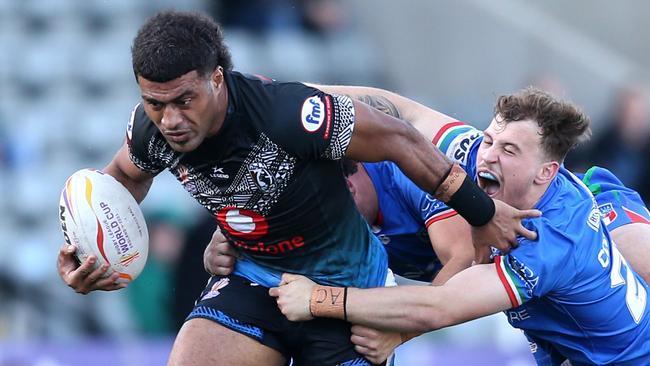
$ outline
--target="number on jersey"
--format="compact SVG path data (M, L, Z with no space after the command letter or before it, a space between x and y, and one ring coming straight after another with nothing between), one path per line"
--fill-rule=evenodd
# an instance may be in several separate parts
M626 304L629 312L636 323L639 323L645 311L647 298L647 292L645 288L637 279L624 258L617 249L615 245L612 245L611 252L611 256L612 266L610 274L611 286L613 288L620 286L627 285L626 292ZM602 246L598 255L598 259L603 268L607 268L610 262L610 249L606 238L603 237ZM625 278L623 277L622 270L625 267Z

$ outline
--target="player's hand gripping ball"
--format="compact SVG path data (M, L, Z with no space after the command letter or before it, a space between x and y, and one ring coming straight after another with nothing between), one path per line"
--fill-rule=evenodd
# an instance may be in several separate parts
M141 209L129 191L120 183L111 176L98 170L90 169L82 169L70 176L66 182L60 197L59 216L65 242L76 246L76 256L82 263L91 254L97 257L94 267L95 269L107 262L110 266L103 277L109 276L116 270L119 274L118 282L131 282L142 272L147 259L149 238L146 224Z

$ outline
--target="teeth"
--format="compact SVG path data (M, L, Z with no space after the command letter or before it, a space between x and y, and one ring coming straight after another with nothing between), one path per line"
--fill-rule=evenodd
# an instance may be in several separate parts
M479 172L478 175L482 178L491 180L496 181L497 181L496 177L490 173L488 172Z

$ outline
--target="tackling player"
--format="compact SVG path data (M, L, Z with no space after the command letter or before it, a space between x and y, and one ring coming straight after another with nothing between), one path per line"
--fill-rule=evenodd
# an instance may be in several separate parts
M378 209L372 202L377 196L375 189L392 191L391 196L412 193L413 183L390 177L402 175L388 163L366 163L362 166L387 165L388 172L373 185L368 174L361 172L352 172L355 181L349 184L359 210L370 223L369 218L375 217L384 224L375 234L389 233L389 238L382 238L382 242L388 243L389 264L394 273L410 279L430 281L431 274L426 269L430 268L432 255L438 256L442 253L449 255L449 260L460 259L471 260L473 253L464 253L468 249L474 251L469 241L469 226L445 205L435 201L429 201L428 195L421 193L414 196L423 198L428 204L423 213L425 217L443 217L428 226L427 231L435 252L426 252L420 235L394 236L395 232L415 231L412 224L417 223L418 205L414 206L415 212L402 212L402 217L374 215L371 208ZM592 166L585 174L577 174L589 188L596 199L605 225L621 253L631 266L646 282L650 282L650 213L637 192L624 186L616 176L606 169ZM379 363L386 359L406 338L390 332L382 332L363 326L353 325L351 338L359 352L375 363ZM234 266L236 253L224 237L217 232L205 250L204 265L209 274L225 275L231 273ZM469 266L450 267L444 256L442 261L447 269L446 273L439 271L432 285L444 284L448 277ZM419 256L407 256L395 266L391 256L391 249L402 252L402 248L421 252ZM401 202L408 206L408 200L384 201L383 207ZM410 284L408 282L396 277L399 284ZM354 170L348 166L343 172ZM401 222L407 222L404 226L396 225ZM414 245L404 247L405 242ZM384 188L380 182L387 182ZM349 162L355 166L359 163ZM413 263L408 262L412 257Z
M455 211L421 190L406 177L393 162L359 163L345 158L343 165L349 188L358 209L384 245L388 255L389 267L395 274L407 279L426 282L438 285L445 283L451 276L471 265L474 255L469 226Z
M292 320L305 320L317 316L345 319L354 323L406 332L429 331L505 310L510 324L523 330L534 345L534 355L539 365L557 365L569 359L574 365L638 365L650 363L650 314L646 303L648 286L632 269L613 243L602 221L599 209L587 187L576 177L560 165L566 154L588 131L588 118L573 105L556 100L548 94L530 88L513 95L500 97L495 108L495 117L484 133L459 123L442 126L435 140L448 155L459 160L467 171L491 197L500 198L520 209L536 207L543 212L543 218L526 220L526 226L539 232L537 242L522 238L519 246L510 253L496 256L494 263L477 265L459 273L441 287L403 287L364 290L317 286L301 276L284 274L282 287L270 289L271 294L278 297L278 306Z
M239 266L238 272L225 278L212 278L177 337L168 364L283 365L290 356L296 365L356 363L367 364L350 343L348 322L318 321L295 325L284 319L266 289L277 284L283 271L305 274L320 283L342 286L368 287L383 286L390 278L385 252L355 208L337 160L343 156L362 161L392 160L426 192L431 192L455 208L475 229L474 242L479 246L497 245L506 250L516 243L516 234L533 238L537 235L521 226L520 219L539 215L537 210L520 211L488 197L471 180L461 176L449 160L407 124L344 96L333 95L301 83L281 83L232 71L232 64L218 25L208 17L193 13L161 12L148 19L139 30L132 47L133 69L143 100L134 110L127 131L127 140L104 171L123 183L139 202L144 198L156 174L168 168L182 185L201 204L217 217L220 228L245 255L247 266ZM101 279L106 267L91 272L93 257L78 266L73 256L75 247L62 247L57 261L59 274L69 286L79 292L118 289L113 277Z
M469 226L448 207L420 190L411 182L391 162L369 163L360 164L344 159L344 172L348 177L348 184L357 207L386 246L390 267L395 274L411 279L430 282L440 256L445 265L433 281L434 285L442 284L452 275L469 266L474 251L469 242ZM593 167L585 174L583 179L597 200L606 225L623 256L629 260L630 265L648 282L650 270L650 219L650 214L637 193L626 187L610 172L603 168ZM375 363L382 361L405 339L398 335L381 332L355 324L352 328L352 339L358 351ZM224 275L231 273L237 254L230 246L224 237L216 233L204 252L204 266L209 273ZM384 91L373 89L374 94L383 93L387 98L377 95L356 95L355 97L394 117L411 116L408 112L411 105L405 104L399 108L387 99L401 99ZM441 119L437 113L432 111L416 120L406 121L421 126ZM345 89L340 91L351 92L350 87L320 86L324 89ZM428 233L431 245L425 245L422 232ZM410 284L402 280L402 284Z

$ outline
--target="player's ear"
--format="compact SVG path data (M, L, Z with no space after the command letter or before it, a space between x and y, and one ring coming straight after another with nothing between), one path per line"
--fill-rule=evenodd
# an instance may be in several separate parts
M540 168L535 178L535 183L540 184L544 184L549 182L554 179L557 174L559 170L560 164L555 161L548 161L550 162L543 163Z
M347 184L348 189L354 198L356 191L356 189L352 181L348 178L345 179Z
M218 87L223 81L223 69L221 66L217 66L211 75L211 79L214 84L215 87Z

